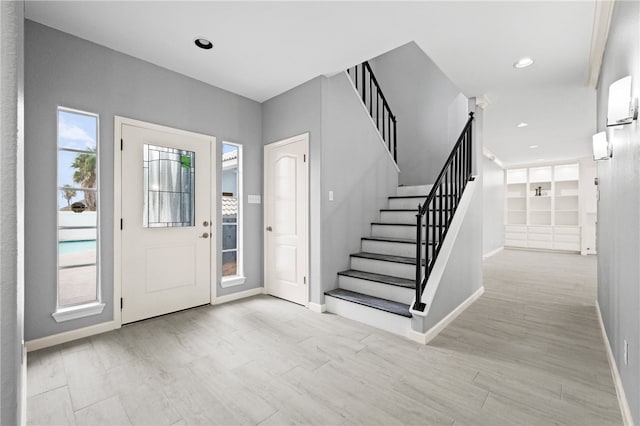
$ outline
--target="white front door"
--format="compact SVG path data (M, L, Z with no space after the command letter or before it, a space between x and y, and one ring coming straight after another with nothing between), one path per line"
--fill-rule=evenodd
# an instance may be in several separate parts
M308 301L307 268L308 264L308 215L308 133L300 136L265 146L265 250L265 269L266 289L269 294L300 304L306 305Z
M211 196L212 170L211 151L216 142L213 138L140 122L139 125L121 124L122 145L121 200L122 230L121 242L122 324L205 304L210 303L211 241Z

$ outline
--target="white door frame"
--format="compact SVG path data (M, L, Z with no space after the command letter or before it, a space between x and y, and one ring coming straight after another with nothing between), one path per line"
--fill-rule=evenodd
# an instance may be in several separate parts
M216 162L217 143L215 137L207 135L128 118L115 115L114 120L114 225L113 231L114 241L113 271L114 275L113 286L113 320L118 329L122 324L120 301L122 293L122 267L121 256L122 238L120 226L120 219L122 215L122 201L121 197L122 189L122 156L121 145L123 124L159 131L198 138L212 145L210 150L212 170L210 172L211 198L210 212L211 218L211 229L212 237L208 239L211 245L210 274L210 304L215 300L217 276L217 260L213 257L217 252L217 233L217 225L219 221L217 206L216 187L216 171L218 166Z
M310 186L309 173L310 169L309 142L309 133L308 132L265 145L263 152L263 192L265 199L263 205L263 278L265 293L269 294L269 286L267 278L267 237L266 233L267 215L266 199L267 193L267 152L272 149L296 142L304 141L306 145L307 166L305 169L307 185L305 189L305 237L306 243L304 244L305 272L307 290L305 296L305 307L309 308L311 282L309 272L309 247L310 243L309 234L310 210L309 200L309 190Z

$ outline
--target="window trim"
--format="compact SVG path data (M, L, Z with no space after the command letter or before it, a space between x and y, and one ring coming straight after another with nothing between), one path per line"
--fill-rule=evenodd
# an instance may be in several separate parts
M60 305L60 298L59 289L60 284L59 273L60 269L59 252L59 232L60 228L59 217L59 210L56 206L56 309L52 316L56 322L62 322L89 316L97 315L101 313L106 305L103 301L102 294L101 272L102 268L101 261L101 251L100 246L101 238L100 231L101 219L100 208L101 204L100 147L100 118L99 114L58 105L56 109L56 178L53 182L57 200L60 189L58 185L59 161L59 153L61 149L59 145L60 117L60 112L65 112L92 117L96 118L96 190L95 188L97 206L96 215L96 299L89 302L65 306ZM81 152L85 151L64 148L63 151L72 152L74 151Z
M221 261L220 278L220 287L225 288L241 285L245 283L246 279L244 275L243 248L243 214L244 210L243 205L243 198L244 194L243 187L243 145L235 142L223 141L221 146L227 145L231 145L236 147L238 151L237 158L237 186L238 212L236 224L237 229L236 242L236 275L223 276L223 266ZM224 226L222 219L222 214L220 211L220 229L221 237L223 234L222 230ZM221 173L224 173L221 155ZM222 243L220 249L220 258L222 258ZM222 188L223 179L221 179L221 186ZM224 155L224 149L222 149L222 155Z

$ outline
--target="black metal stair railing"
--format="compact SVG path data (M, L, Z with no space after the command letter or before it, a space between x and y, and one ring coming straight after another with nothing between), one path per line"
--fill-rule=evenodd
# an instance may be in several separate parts
M347 71L365 107L368 111L380 134L387 145L389 151L393 157L394 160L397 164L397 121L395 116L392 112L369 63L366 61L363 63L350 68Z
M426 305L421 301L422 295L456 210L468 181L473 180L472 173L472 130L473 112L471 112L465 126L423 205L418 205L416 240L416 299L413 309L417 311L424 311ZM423 232L423 224L426 243L423 254L422 250ZM422 271L424 265L424 275Z

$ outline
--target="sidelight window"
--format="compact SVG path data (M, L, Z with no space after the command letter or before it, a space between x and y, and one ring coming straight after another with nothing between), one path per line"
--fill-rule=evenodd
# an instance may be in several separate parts
M79 311L84 310L86 315L102 312L100 288L99 211L99 118L96 114L59 107L57 113L57 310L54 317L58 322L83 316Z

